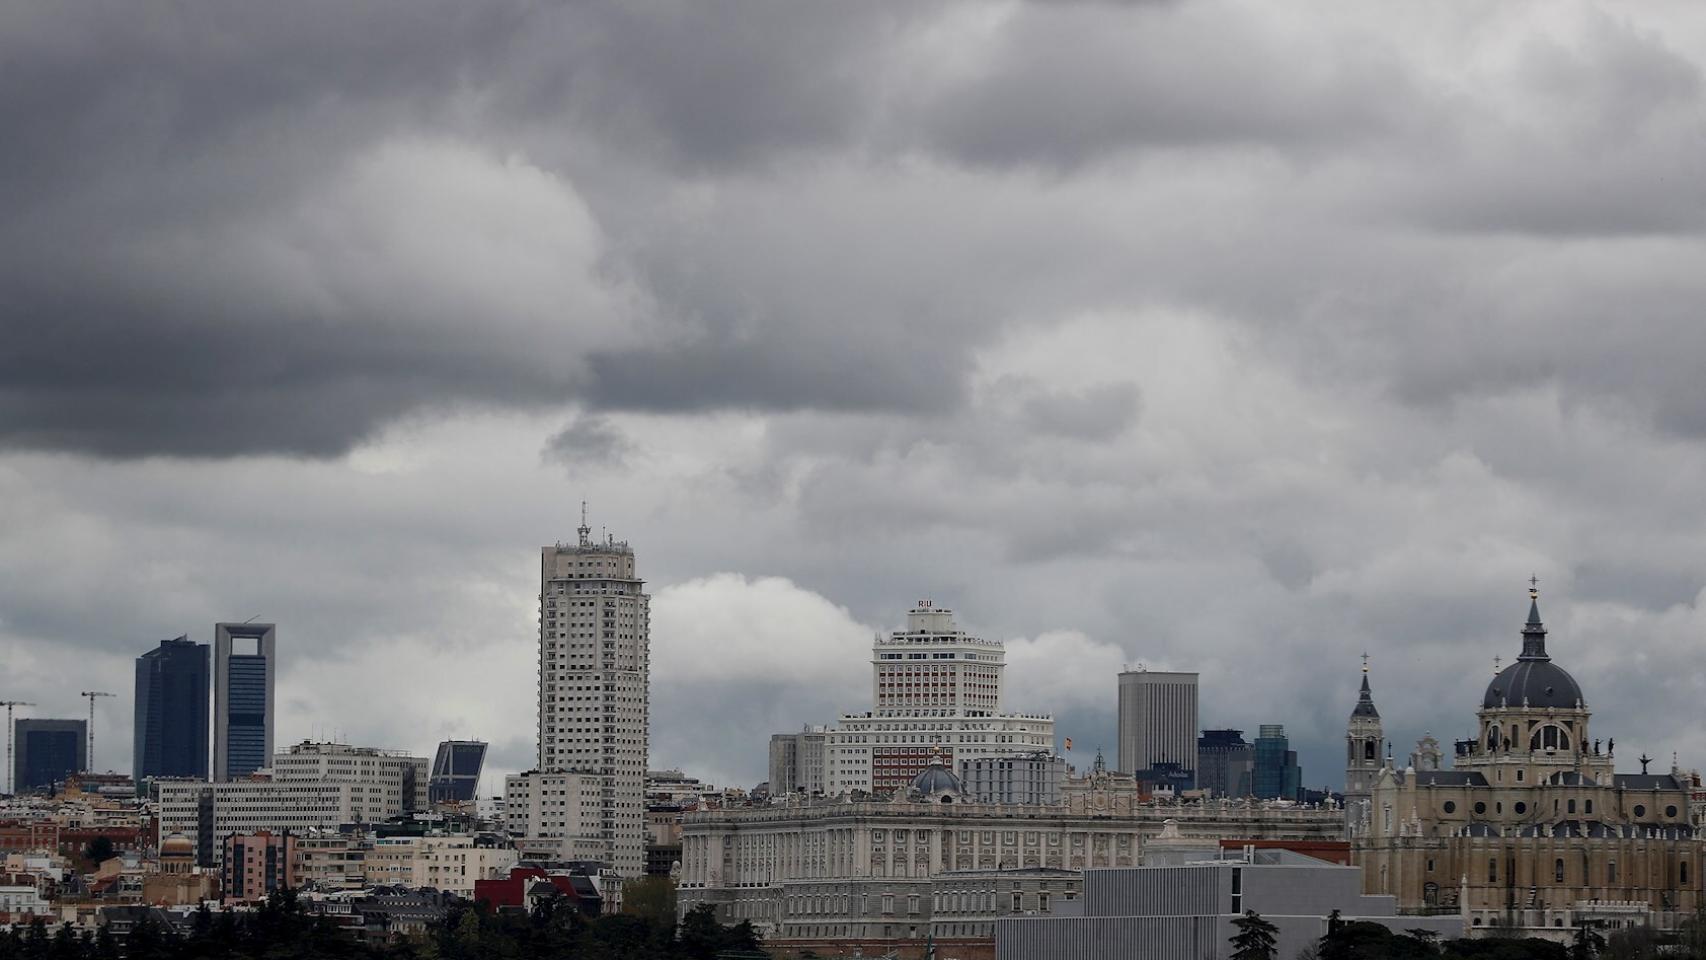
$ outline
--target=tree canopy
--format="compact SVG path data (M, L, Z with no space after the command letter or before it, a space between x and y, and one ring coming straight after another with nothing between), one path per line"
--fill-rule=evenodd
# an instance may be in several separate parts
M199 910L183 933L143 917L120 939L103 926L97 934L79 933L68 924L55 930L39 919L27 927L0 934L0 960L132 960L425 960L708 960L758 951L759 939L749 922L728 926L718 923L711 907L704 904L689 912L680 924L653 911L586 918L571 907L544 900L531 914L491 911L482 906L457 904L424 935L379 945L363 944L330 918L311 914L292 892L277 893L258 909L244 914Z

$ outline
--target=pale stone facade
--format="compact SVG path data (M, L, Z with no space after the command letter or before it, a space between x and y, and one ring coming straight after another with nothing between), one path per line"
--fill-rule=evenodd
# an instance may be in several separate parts
M808 921L795 913L797 884L869 880L930 881L962 871L1057 870L1077 872L1091 868L1136 865L1145 837L1157 835L1170 820L1175 834L1211 842L1223 839L1339 840L1344 834L1339 810L1272 806L1240 802L1139 804L1134 791L1116 790L1126 782L1106 773L1093 786L1069 794L1069 802L1057 805L1010 805L967 803L947 768L937 765L920 774L913 788L894 800L863 802L834 799L691 812L684 816L678 904L683 912L700 902L714 903L727 921L751 920L765 932L855 922L901 927L918 925L866 904L846 905L838 920ZM927 897L933 887L913 891Z
M1386 755L1388 750L1379 714L1372 701L1367 662L1365 655L1360 696L1348 722L1346 741L1346 779L1344 801L1347 835L1353 837L1366 831L1374 780L1387 762Z
M1473 926L1511 925L1563 937L1579 918L1608 916L1671 928L1700 904L1702 846L1691 823L1689 782L1676 774L1615 774L1611 740L1604 747L1589 736L1590 713L1573 678L1551 662L1545 650L1545 630L1534 602L1525 628L1523 656L1493 679L1481 704L1476 739L1459 743L1453 771L1381 768L1372 784L1367 830L1355 836L1353 851L1369 893L1393 893L1403 909L1462 907Z

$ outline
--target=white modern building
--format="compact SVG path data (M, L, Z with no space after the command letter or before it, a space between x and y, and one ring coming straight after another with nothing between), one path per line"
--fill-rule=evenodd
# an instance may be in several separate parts
M337 827L341 824L379 821L398 814L384 805L382 785L307 781L285 783L260 779L214 783L171 781L158 783L157 843L177 832L195 842L198 865L209 867L221 866L223 838L235 833L252 834L260 831L301 833L313 828Z
M800 732L775 734L771 737L769 759L769 787L772 797L798 792L810 795L823 793L825 788L825 773L827 728L822 725L807 725Z
M1194 772L1197 765L1198 713L1198 674L1187 672L1165 672L1140 670L1121 672L1118 687L1118 771L1133 774L1174 763L1180 770Z
M637 574L632 547L608 537L601 544L593 541L583 515L577 543L542 547L539 605L538 756L537 769L506 779L507 823L529 849L557 848L557 856L600 860L624 876L640 876L644 872L646 825L645 781L648 750L649 599Z
M1044 752L1024 756L982 757L968 759L961 763L961 773L966 794L974 801L984 803L1044 805L1061 803L1061 788L1068 775L1068 767L1064 758Z
M379 823L425 807L426 759L395 752L343 744L304 742L274 757L271 776L212 783L166 779L158 782L157 842L177 832L194 841L200 866L219 867L223 839L234 833L302 833L315 828L334 828L344 824Z
M525 856L534 859L602 860L607 848L599 826L604 803L602 777L585 773L545 773L529 771L508 776L505 783L504 822L508 835Z
M273 757L272 778L276 781L315 781L378 785L386 808L397 810L396 816L426 810L429 779L427 759L401 752L329 742L304 741Z
M957 628L951 611L924 600L908 613L905 628L875 639L872 652L872 711L843 715L825 736L825 792L834 795L853 791L890 792L904 788L939 752L952 766L974 757L1021 756L1054 749L1053 719L1046 715L1002 713L1004 646L999 642L973 637Z

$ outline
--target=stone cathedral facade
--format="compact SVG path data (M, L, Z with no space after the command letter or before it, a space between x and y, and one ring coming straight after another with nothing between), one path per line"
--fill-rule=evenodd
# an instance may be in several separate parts
M1519 658L1488 683L1476 714L1477 737L1457 743L1453 770L1396 768L1388 761L1371 768L1368 758L1378 755L1382 735L1367 679L1348 727L1347 828L1367 892L1396 895L1401 909L1462 909L1474 927L1512 927L1563 940L1579 921L1611 927L1646 924L1673 929L1702 902L1702 843L1696 837L1690 806L1692 782L1679 771L1647 774L1618 774L1614 768L1615 739L1596 739L1589 728L1591 712L1576 680L1549 657L1537 592L1533 590Z

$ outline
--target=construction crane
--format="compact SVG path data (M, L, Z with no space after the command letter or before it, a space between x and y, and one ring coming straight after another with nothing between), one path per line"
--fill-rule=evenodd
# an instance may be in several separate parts
M15 775L12 758L14 729L13 714L14 707L27 706L36 706L31 702L6 700L0 703L6 707L7 715L7 724L6 735L7 739L6 756L7 788L8 795L15 793Z
M89 700L89 716L87 733L88 737L88 747L86 761L86 771L92 773L96 770L95 757L94 717L95 713L95 702L97 698L106 697L116 698L116 694L97 691L84 691L79 694Z

